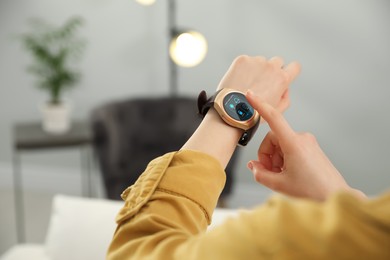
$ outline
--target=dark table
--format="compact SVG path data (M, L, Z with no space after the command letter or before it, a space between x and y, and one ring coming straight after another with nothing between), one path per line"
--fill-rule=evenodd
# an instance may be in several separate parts
M13 131L13 160L14 192L17 235L17 239L19 243L25 242L25 227L24 204L22 179L21 164L21 153L25 151L32 151L42 149L65 148L78 148L81 150L82 160L81 168L86 170L82 177L82 191L85 196L91 196L91 165L90 147L92 136L89 124L86 122L73 122L70 131L60 135L55 135L44 132L40 123L36 122L30 123L19 123L14 126Z

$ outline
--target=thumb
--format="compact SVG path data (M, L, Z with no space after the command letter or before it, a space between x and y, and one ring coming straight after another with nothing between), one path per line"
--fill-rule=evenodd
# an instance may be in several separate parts
M267 169L261 162L257 161L250 161L248 164L248 168L251 170L254 177L257 182L275 191L278 191L282 189L283 181L283 177L281 172L274 172Z

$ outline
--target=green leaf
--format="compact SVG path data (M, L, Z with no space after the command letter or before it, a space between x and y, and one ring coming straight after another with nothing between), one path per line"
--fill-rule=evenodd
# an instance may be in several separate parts
M81 73L75 69L75 63L81 56L85 49L86 41L77 35L77 31L84 23L83 18L75 16L70 18L61 26L57 27L53 26L42 20L37 18L30 21L31 31L20 36L20 40L22 44L33 59L33 63L26 70L35 76L37 80L36 85L40 88L48 91L52 102L59 101L64 89L75 86L81 77Z

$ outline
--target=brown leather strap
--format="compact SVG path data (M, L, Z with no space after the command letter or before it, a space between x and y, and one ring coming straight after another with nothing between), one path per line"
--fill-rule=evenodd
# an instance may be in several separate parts
M217 91L214 95L209 98L207 98L207 95L205 91L203 91L205 90L201 91L198 97L198 102L197 100L198 108L198 113L203 117L207 114L208 110L212 107L216 97L221 90Z
M252 138L256 131L260 123L260 118L255 125L251 128L245 131L242 135L238 143L242 146L246 146Z

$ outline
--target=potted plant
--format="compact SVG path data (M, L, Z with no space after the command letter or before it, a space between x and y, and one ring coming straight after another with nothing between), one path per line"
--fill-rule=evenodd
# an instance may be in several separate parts
M72 17L59 27L53 27L40 19L36 19L31 22L32 31L21 35L21 40L23 45L32 56L33 62L28 68L28 72L32 73L37 79L36 85L41 89L48 92L50 99L41 106L43 118L42 125L44 130L50 133L58 134L66 132L70 127L70 104L63 99L63 91L72 87L80 80L81 74L74 66L76 60L80 57L85 45L85 41L76 35L77 29L83 24L83 20L79 17Z

